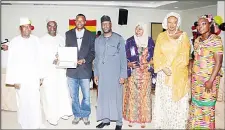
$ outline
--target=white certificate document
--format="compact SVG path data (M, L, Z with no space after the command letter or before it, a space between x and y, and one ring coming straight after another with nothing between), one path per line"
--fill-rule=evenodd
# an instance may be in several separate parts
M77 47L59 47L58 50L58 58L59 62L57 66L57 68L76 68L77 66Z

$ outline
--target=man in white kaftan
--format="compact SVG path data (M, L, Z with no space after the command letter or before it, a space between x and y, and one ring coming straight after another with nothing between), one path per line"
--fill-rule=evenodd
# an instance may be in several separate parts
M40 80L42 77L40 71L39 52L40 45L39 38L31 34L31 30L33 30L33 26L31 26L31 21L27 18L20 18L20 28L21 34L12 39L9 45L8 56L8 60L6 70L6 86L15 87L16 91L16 96L18 109L17 111L18 117L18 121L22 128L23 129L37 129L41 128L42 122L41 110L40 95Z
M70 97L67 82L66 73L66 69L61 68L63 69L56 68L56 66L53 62L56 58L57 51L58 47L62 47L65 46L65 41L63 37L56 33L57 31L57 23L52 19L48 19L47 22L47 26L48 34L44 35L41 39L41 43L42 57L41 57L44 74L44 78L43 83L41 89L42 96L41 98L43 103L43 107L45 115L46 120L51 124L53 125L57 125L60 118L67 120L72 114L71 98Z

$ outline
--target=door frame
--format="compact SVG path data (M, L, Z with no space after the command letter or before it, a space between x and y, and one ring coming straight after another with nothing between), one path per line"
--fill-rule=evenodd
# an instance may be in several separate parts
M152 37L153 32L152 29L154 24L158 24L162 25L162 23L160 22L151 22L151 36L153 40L153 35ZM162 28L162 33L163 31L163 26ZM155 38L155 40L156 40L156 39Z

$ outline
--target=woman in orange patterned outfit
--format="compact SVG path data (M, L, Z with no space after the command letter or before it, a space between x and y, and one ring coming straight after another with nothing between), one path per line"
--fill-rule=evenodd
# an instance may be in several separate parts
M211 27L213 24L213 17L210 15L206 15L201 17L198 21L198 25L197 29L202 34L195 40L194 49L194 53L195 57L193 65L192 74L192 100L190 108L189 129L215 129L215 106L220 82L221 70L223 55L223 48L222 41L220 37L216 35L211 33Z
M152 112L151 93L152 79L152 75L154 78L154 72L151 66L154 49L154 43L152 39L153 38L148 37L147 32L147 28L145 24L140 23L136 26L135 31L135 35L130 38L126 41L126 49L128 64L128 81L125 88L124 100L123 107L123 115L124 119L129 121L130 122L129 126L132 127L132 123L140 123L142 128L146 127L145 126L145 123L147 123L151 122L152 118Z

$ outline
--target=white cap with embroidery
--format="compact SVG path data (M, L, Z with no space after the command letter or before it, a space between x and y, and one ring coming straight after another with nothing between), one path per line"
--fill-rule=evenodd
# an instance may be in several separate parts
M31 22L29 18L25 17L21 17L20 20L20 26L23 25L31 24Z
M47 23L51 21L52 21L56 22L56 19L52 18L53 17L48 17L46 20Z

